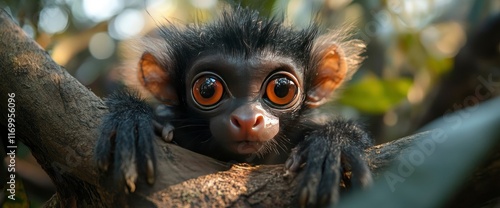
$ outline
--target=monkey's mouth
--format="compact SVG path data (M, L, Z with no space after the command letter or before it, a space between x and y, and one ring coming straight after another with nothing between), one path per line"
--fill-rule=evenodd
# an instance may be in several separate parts
M233 142L233 143L229 145L229 149L233 152L238 154L241 155L251 154L257 152L261 149L264 144L264 142L253 141L249 141L245 140L246 141L241 141Z

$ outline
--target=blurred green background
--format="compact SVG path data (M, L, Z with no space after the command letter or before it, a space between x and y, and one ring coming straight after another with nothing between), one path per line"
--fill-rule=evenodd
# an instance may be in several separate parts
M345 117L359 120L366 125L379 144L411 134L432 120L468 106L474 106L499 94L500 84L488 85L484 80L500 80L500 1L446 0L290 0L258 1L244 0L235 2L260 10L262 16L285 14L287 21L298 27L303 27L317 17L325 28L333 28L345 22L353 23L358 29L356 37L367 42L366 59L353 78L338 95L338 101L332 105L335 112ZM157 25L170 23L179 24L209 21L227 1L215 0L2 0L0 6L12 15L27 34L45 48L55 61L66 68L70 73L99 96L104 97L123 85L120 76L120 64L128 52L127 44L154 29ZM52 185L25 148L18 172L23 178L32 206L38 206L54 193Z

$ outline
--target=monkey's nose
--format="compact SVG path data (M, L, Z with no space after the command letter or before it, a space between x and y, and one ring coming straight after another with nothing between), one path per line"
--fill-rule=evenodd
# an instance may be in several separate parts
M230 125L235 137L237 137L233 139L240 141L257 141L266 140L270 138L262 138L264 134L266 127L266 122L265 113L261 106L256 103L251 104L243 105L232 112L229 118Z
M240 131L244 131L251 134L253 130L254 131L259 131L260 129L264 124L264 119L263 115L259 114L249 115L235 115L233 114L230 119L232 125L235 127L240 129Z

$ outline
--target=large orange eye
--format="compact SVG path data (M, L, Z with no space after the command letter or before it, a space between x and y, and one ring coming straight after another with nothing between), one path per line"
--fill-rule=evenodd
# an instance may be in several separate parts
M283 75L282 75L271 78L269 81L266 88L266 95L269 101L271 101L273 104L281 106L286 105L292 102L296 96L298 89L297 90L297 85L292 80L287 77Z
M193 86L192 91L193 96L196 102L201 105L206 107L211 106L217 104L221 100L224 90L223 84L221 83L220 79L214 76L209 75L205 75L197 79Z

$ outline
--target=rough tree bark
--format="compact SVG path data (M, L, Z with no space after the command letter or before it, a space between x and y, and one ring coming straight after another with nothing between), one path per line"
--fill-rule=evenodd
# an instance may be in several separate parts
M49 55L20 29L4 11L0 11L0 84L1 116L6 118L6 93L15 93L16 115L16 138L28 146L34 156L49 175L57 188L57 194L47 203L46 207L98 207L115 205L117 199L100 183L98 173L93 160L93 148L96 142L98 126L107 109L102 100L96 96L88 89L67 73L65 69L53 62ZM139 179L136 192L127 197L129 203L136 207L156 206L165 207L192 205L198 207L254 206L273 207L289 206L293 197L297 179L301 178L300 174L295 177L285 177L282 165L263 166L229 165L158 140L158 166L156 182L153 186L147 185L142 178ZM366 151L370 167L376 175L415 140L424 138L427 134L423 133L374 147ZM2 126L6 119L2 119Z

